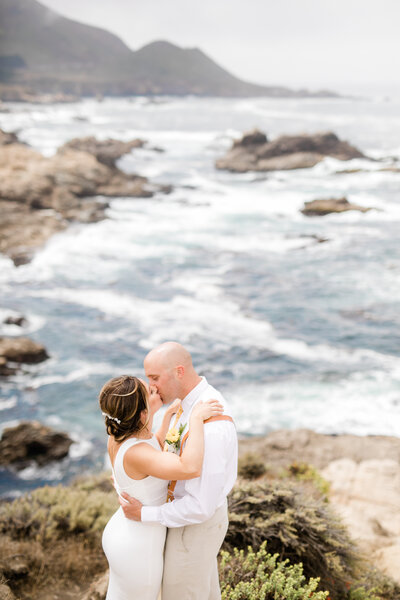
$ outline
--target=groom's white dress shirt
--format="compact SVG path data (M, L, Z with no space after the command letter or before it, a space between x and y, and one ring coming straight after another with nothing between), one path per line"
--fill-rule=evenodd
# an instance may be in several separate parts
M170 528L183 526L203 522L211 518L217 509L225 503L228 494L232 488L237 476L238 447L237 436L234 424L229 421L216 421L205 424L204 429L205 442L203 466L201 476L194 479L177 482L174 492L175 501L158 506L142 506L141 517L143 522L158 522ZM183 412L178 422L178 426L183 423L188 423L192 409L197 402L216 398L224 407L224 414L231 416L229 409L222 395L202 377L201 381L182 401Z

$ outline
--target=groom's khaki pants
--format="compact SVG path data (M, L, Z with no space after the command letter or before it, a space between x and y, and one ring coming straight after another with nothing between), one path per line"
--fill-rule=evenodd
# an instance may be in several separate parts
M221 598L219 583L217 563L217 555L227 532L228 522L227 506L226 503L217 510L211 519L199 524L190 525L178 528L172 528L168 529L164 558L164 571L161 596L163 600L217 600Z

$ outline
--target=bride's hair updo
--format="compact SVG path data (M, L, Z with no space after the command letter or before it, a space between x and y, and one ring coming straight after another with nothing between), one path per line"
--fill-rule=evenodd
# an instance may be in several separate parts
M100 407L105 418L105 422L108 435L112 435L117 442L122 442L136 432L140 431L145 427L147 423L143 424L141 420L141 414L143 410L149 410L148 401L148 392L143 382L135 376L124 375L112 379L105 383L100 392L99 397Z

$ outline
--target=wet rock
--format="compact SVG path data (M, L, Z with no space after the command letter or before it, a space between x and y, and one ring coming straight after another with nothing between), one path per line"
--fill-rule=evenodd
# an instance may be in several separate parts
M345 197L340 198L315 199L314 201L305 202L304 207L301 211L305 216L323 216L332 213L340 213L353 210L361 212L368 212L372 207L365 207L350 203Z
M66 456L72 443L72 441L68 435L62 432L55 431L48 427L36 422L22 422L18 426L5 429L0 444L0 464L8 466L13 465L18 469L22 469L34 462L41 466L55 460L60 460Z
M99 195L110 197L152 197L156 192L169 193L170 187L150 184L146 178L133 174L126 174L113 165L115 160L130 149L142 144L142 140L134 140L130 142L119 142L115 140L99 142L93 138L85 138L81 140L75 140L59 149L54 156L47 158L32 149L13 140L9 143L0 146L0 209L2 216L0 224L0 252L7 254L17 266L29 262L34 250L55 233L65 229L71 220L86 223L99 221L105 217L107 203L87 199Z
M262 132L256 129L245 133L241 139L234 141L233 147L243 147L254 146L268 143L267 136Z
M33 341L28 338L21 337L15 338L10 338L0 337L0 356L10 362L32 364L39 363L49 358L49 356L44 346Z
M87 152L95 156L98 161L110 167L115 167L116 160L125 154L129 153L133 148L142 148L146 141L140 139L136 139L126 142L114 139L98 140L93 136L84 138L75 138L66 143L60 150L67 149L73 149Z
M21 327L22 327L27 324L25 317L21 316L8 316L4 321L5 324L14 325Z
M17 369L14 367L9 366L6 358L2 356L0 356L0 376L10 376L16 373Z
M309 135L281 136L270 143L262 132L256 130L245 134L241 139L234 142L232 147L224 157L216 161L216 168L228 170L234 172L261 171L288 170L312 167L327 156L331 156L340 160L349 160L355 158L366 158L359 150L346 142L341 140L332 132Z

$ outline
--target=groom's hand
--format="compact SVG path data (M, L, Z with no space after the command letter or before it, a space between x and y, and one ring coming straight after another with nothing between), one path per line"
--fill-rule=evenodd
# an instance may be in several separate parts
M137 521L141 521L141 513L142 503L130 496L125 492L121 495L126 501L122 500L120 496L118 496L119 501L124 513L125 517L132 520Z

